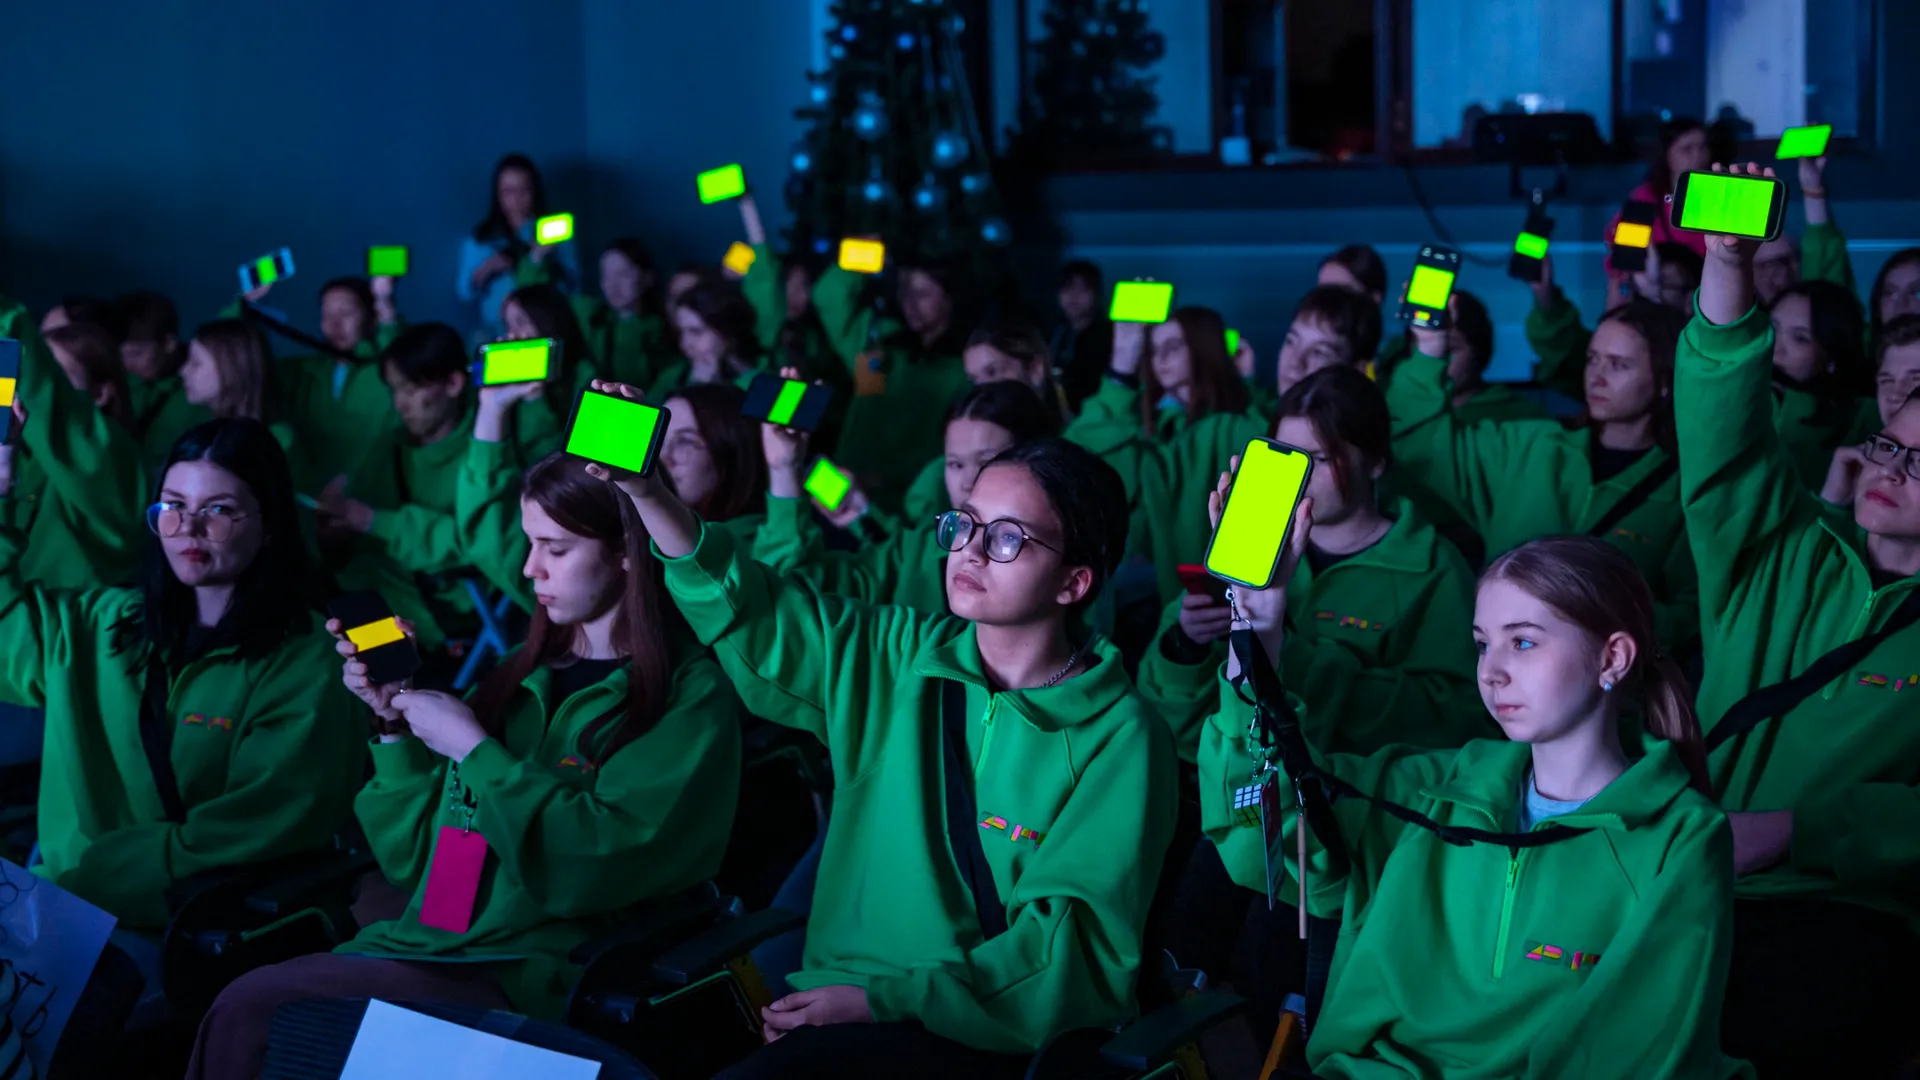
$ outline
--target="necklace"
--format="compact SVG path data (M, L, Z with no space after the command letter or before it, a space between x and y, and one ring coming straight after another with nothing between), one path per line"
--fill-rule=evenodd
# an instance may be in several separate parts
M1051 688L1060 682L1070 673L1080 660L1084 646L1080 648L1076 648L1069 658L1064 667L1040 685L1039 689Z

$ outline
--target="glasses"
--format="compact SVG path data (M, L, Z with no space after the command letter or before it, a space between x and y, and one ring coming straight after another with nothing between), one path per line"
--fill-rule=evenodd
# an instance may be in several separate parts
M220 543L230 538L237 523L251 516L238 512L223 504L212 504L190 514L179 503L163 502L148 506L146 514L147 525L155 535L165 538L177 536L188 531L190 520L199 522L198 530L208 541Z
M1060 554L1059 549L1028 534L1020 524L1003 518L983 525L967 511L951 510L940 515L936 520L935 540L939 547L949 552L958 552L966 548L976 531L984 531L983 552L990 561L1008 563L1015 560L1028 541Z
M1868 436L1862 447L1863 456L1871 463L1890 466L1897 464L1904 454L1905 460L1905 472L1911 479L1920 480L1920 448L1909 447L1878 434Z

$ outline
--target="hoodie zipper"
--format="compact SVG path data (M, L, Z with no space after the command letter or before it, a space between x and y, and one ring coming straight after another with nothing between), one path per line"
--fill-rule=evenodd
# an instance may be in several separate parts
M1522 850L1510 850L1508 867L1504 885L1502 905L1493 968L1493 977L1497 980L1503 976L1510 935L1517 881Z
M1878 601L1882 595L1881 590L1870 589L1867 599L1857 614L1846 640L1851 642L1865 635ZM1837 677L1823 688L1822 701L1831 701L1846 681L1844 677Z
M980 751L973 764L972 773L976 780L986 763L995 728L993 722L999 695L989 691L987 704L981 718L983 730Z

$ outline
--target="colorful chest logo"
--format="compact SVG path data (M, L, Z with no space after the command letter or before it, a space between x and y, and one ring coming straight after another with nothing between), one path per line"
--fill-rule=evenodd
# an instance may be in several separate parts
M1575 971L1590 970L1601 958L1601 954L1566 950L1561 947L1530 940L1525 943L1527 960L1541 962Z
M233 719L225 717L212 717L197 712L187 714L182 720L182 726L200 726L218 729L231 732L233 725Z
M597 766L592 762L574 755L568 755L560 761L558 767L562 769L578 769L589 774L596 771Z
M1902 677L1890 677L1886 675L1866 673L1861 675L1856 685L1890 689L1896 692L1906 689L1920 688L1920 674L1914 674Z
M1315 614L1316 621L1333 623L1339 627L1357 629L1366 631L1381 632L1388 628L1384 622L1339 614L1331 611L1320 611Z
M982 818L979 827L983 829L1008 832L1010 841L1031 840L1036 847L1045 839L1045 834L1025 826L1016 824L1010 827L1006 818L989 815Z
M1650 545L1654 543L1651 537L1623 528L1615 528L1613 535L1622 538L1644 544Z

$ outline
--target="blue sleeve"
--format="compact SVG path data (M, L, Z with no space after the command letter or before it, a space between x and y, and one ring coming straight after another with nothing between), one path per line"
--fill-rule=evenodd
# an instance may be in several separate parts
M472 276L478 266L494 253L493 247L468 236L462 242L456 280L456 295L462 303L475 303L479 298L472 286Z
M561 244L555 254L559 260L561 272L555 284L564 291L573 292L581 291L583 285L575 241L570 239Z

